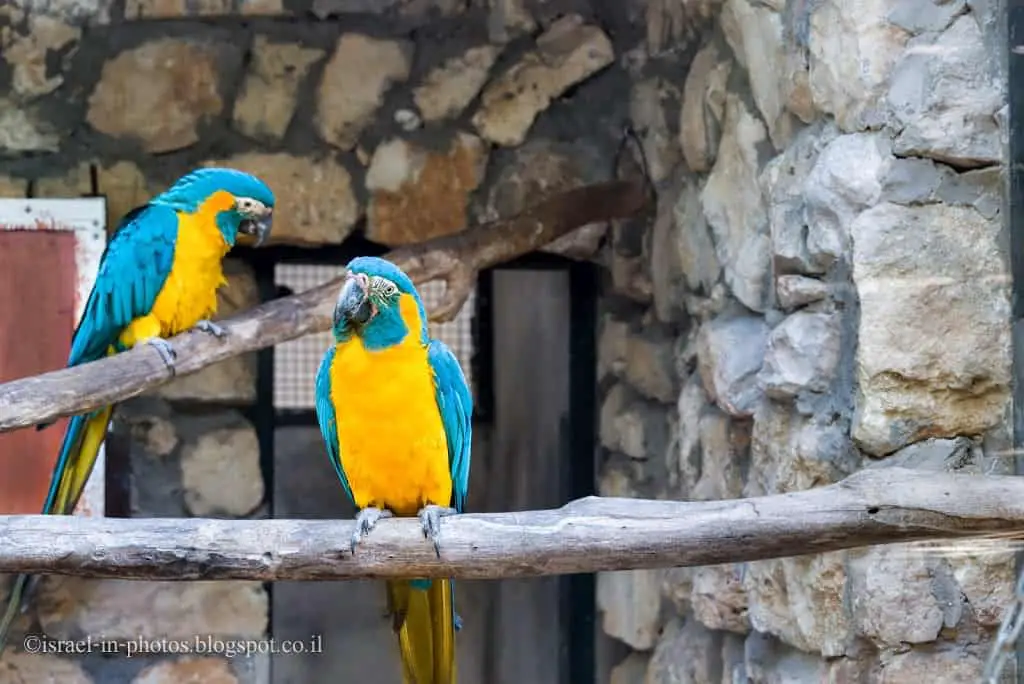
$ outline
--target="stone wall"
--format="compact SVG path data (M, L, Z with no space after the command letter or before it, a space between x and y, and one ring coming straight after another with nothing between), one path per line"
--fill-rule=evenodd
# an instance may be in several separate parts
M106 195L111 222L191 167L220 162L260 173L280 196L274 242L310 246L339 243L356 231L387 246L430 237L516 210L548 191L611 178L623 125L631 120L659 193L656 217L582 230L555 249L603 263L607 274L599 341L601 494L710 499L793 491L834 481L858 468L897 464L975 472L1005 469L1009 396L1009 305L1002 224L1005 94L999 3L876 0L868 3L639 0L13 0L0 13L0 197ZM1010 554L942 553L917 545L682 571L613 573L598 578L604 632L633 651L611 674L615 684L685 682L976 681L987 644L1011 594L1013 567ZM254 430L241 411L255 400L255 361L241 357L124 405L114 429L132 438L132 508L135 515L266 515ZM48 583L35 619L53 636L260 636L267 630L267 596L261 585L89 582L66 579ZM266 681L267 658L39 656L8 652L0 662L0 682L67 682ZM236 260L222 301L228 312L256 301L253 273Z
M1008 447L1010 391L1009 282L1003 227L1006 91L999 3L905 1L797 3L726 0L686 72L650 85L653 102L681 101L679 112L645 110L663 170L657 219L641 244L625 240L616 248L600 336L602 494L702 500L781 493L827 484L861 468L898 465L973 473L1013 472ZM600 575L598 595L604 631L633 650L612 672L614 684L885 682L977 682L997 625L1011 601L1015 562L1009 551L918 544L668 572L642 571Z

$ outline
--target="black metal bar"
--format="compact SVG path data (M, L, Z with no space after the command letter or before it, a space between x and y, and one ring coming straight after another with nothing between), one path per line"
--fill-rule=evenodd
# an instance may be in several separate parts
M1013 403L1013 438L1015 475L1024 475L1024 459L1021 455L1024 444L1024 0L1007 0L1006 28L1008 40L1008 56L1009 144L1008 148L1009 176L1008 198L1005 204L1008 214L1005 225L1008 232L1012 285ZM1019 639L1016 648L1016 682L1024 681L1024 646ZM1024 553L1017 553L1017 573L1024 572Z
M489 269L478 274L474 314L471 321L471 334L473 345L470 363L475 385L473 420L484 423L492 422L494 414L494 383L495 373L493 307L494 269Z
M573 262L569 269L570 284L569 367L570 378L569 427L570 473L568 499L576 499L596 493L596 469L595 458L598 421L596 366L597 362L596 339L599 283L596 268L589 263ZM568 662L566 684L580 684L596 682L596 575L590 573L569 575L562 579L568 598Z
M357 234L347 237L344 243L336 245L320 245L313 247L303 247L291 245L268 245L257 249L241 246L234 248L232 254L247 261L273 264L280 263L298 263L316 265L335 265L341 267L353 258L360 256L381 256L390 251L387 247L370 241Z
M131 456L131 438L124 432L110 429L104 441L105 464L104 475L104 516L112 518L131 518L131 483L132 479Z

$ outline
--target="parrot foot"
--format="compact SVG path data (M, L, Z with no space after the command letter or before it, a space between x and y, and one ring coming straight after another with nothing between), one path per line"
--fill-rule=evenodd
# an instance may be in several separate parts
M219 339L225 338L228 334L226 329L216 323L207 319L203 319L198 321L194 327L197 330L210 334Z
M443 507L431 504L423 507L419 512L418 516L421 522L424 537L430 540L433 544L435 552L438 558L441 556L439 539L441 526L441 518L457 514L458 510L448 507Z
M155 348L158 352L161 358L173 374L175 369L176 357L176 353L171 344L165 339L158 337L154 337L146 340L146 343Z
M373 507L368 507L359 511L356 518L356 530L352 533L350 548L353 555L355 554L356 547L372 530L380 519L392 517L392 513L390 510Z

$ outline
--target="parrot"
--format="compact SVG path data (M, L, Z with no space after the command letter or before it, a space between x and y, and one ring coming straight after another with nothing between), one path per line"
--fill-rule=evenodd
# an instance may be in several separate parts
M165 191L125 214L102 254L94 284L72 337L67 368L94 361L144 343L154 347L173 374L177 355L167 338L194 329L221 338L228 332L210 320L217 308L216 291L225 281L221 263L240 233L254 237L259 247L271 232L275 195L266 183L254 176L231 168L203 167L183 175ZM42 514L72 515L91 472L108 427L115 406L107 406L70 418L42 507ZM18 575L12 583L4 615L0 619L0 649L2 653L13 619L27 608L34 584L29 575ZM55 420L36 425L37 431L53 425Z
M440 558L441 518L463 513L468 486L471 455L473 399L458 359L441 340L430 338L422 299L408 276L394 264L382 258L361 256L350 261L333 310L333 342L324 354L315 379L315 410L329 459L344 491L358 510L350 545L353 552L381 518L418 516L423 534ZM453 580L422 578L386 580L387 606L398 641L405 684L452 684L456 683L455 632L463 626L454 606Z

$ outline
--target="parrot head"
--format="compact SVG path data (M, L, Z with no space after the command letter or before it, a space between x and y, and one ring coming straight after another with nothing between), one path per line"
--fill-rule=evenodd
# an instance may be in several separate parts
M381 349L400 343L413 328L417 328L421 341L427 338L426 316L421 298L410 278L400 269L392 263L378 257L359 257L349 262L346 275L335 306L333 316L333 333L339 343L354 334L360 336L368 349Z
M256 238L256 246L261 245L271 232L273 211L275 202L274 194L264 182L253 175L229 168L207 167L194 170L179 179L170 189L154 198L150 203L168 205L178 211L195 212L214 197L217 201L216 224L228 245L234 245L238 232Z

